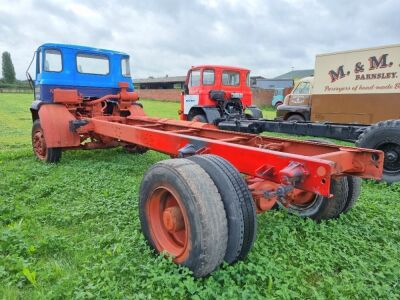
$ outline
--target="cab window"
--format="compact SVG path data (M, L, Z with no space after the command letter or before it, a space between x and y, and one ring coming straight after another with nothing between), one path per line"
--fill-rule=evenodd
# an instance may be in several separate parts
M188 85L188 87L195 87L200 85L200 70L192 70L190 74Z
M240 82L240 73L238 72L228 71L224 71L222 75L222 84L226 86L238 86Z
M130 75L130 67L129 58L122 58L121 61L121 67L122 75L128 77L130 77L131 73Z
M310 83L308 82L300 82L295 89L292 94L297 94L295 95L302 94L309 94L310 92Z
M215 76L214 70L204 70L203 73L203 82L202 80L203 85L212 85L214 84Z
M246 83L249 88L251 85L251 84L250 80L251 82L250 77L250 72L248 72L246 76Z
M42 51L37 51L37 58L36 69L36 73L38 74L42 73Z
M46 49L44 52L44 71L51 72L61 72L62 70L62 58L61 53L59 50L51 49Z
M77 63L77 71L80 73L88 74L103 75L107 75L109 72L109 62L108 57L103 55L83 54L78 54L76 59Z

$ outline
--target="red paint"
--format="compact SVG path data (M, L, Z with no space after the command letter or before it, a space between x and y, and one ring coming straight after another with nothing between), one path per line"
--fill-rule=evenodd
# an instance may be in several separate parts
M189 254L190 246L190 227L187 213L182 201L172 187L162 186L151 192L151 195L147 203L146 208L147 221L149 225L150 233L157 249L160 253L165 251L174 256L174 262L180 263L186 260Z
M141 107L134 103L137 98L136 93L126 92L126 85L121 84L121 93L114 95L108 95L96 100L79 103L69 100L67 105L57 104L42 105L39 112L47 147L80 148L90 149L112 147L120 145L134 144L165 153L173 157L177 157L181 149L191 144L197 147L195 154L211 153L222 157L231 162L241 173L261 179L260 185L272 186L293 184L298 190L330 196L330 182L332 177L348 175L355 175L363 178L380 179L382 173L383 155L381 151L315 143L218 130L214 125L196 122L147 117ZM71 120L86 120L87 124L78 128L76 133L70 132L69 127ZM272 202L268 199L260 199L257 205L259 212L270 208ZM105 103L106 99L116 99L118 104L105 116ZM65 103L62 92L56 92L58 101ZM73 99L78 94L68 91L64 95ZM305 197L296 196L294 201L304 201ZM91 142L84 145L80 142L89 138ZM168 219L172 222L177 222L177 219Z
M189 95L199 95L199 101L198 106L215 106L216 104L214 100L210 99L209 94L211 90L222 90L226 92L225 97L230 99L231 93L239 93L243 94L242 102L245 107L252 105L251 94L251 88L247 84L247 77L250 72L250 70L242 68L227 66L205 65L200 66L192 67L188 72L185 84L189 85ZM240 76L240 81L239 85L224 85L222 82L222 77L224 72L238 72ZM210 84L203 84L203 75L206 70L214 70L214 83ZM189 82L190 74L197 71L201 72L200 73L200 84L196 86L190 86ZM181 96L181 109L183 112L183 93ZM181 114L181 119L185 120L188 116Z

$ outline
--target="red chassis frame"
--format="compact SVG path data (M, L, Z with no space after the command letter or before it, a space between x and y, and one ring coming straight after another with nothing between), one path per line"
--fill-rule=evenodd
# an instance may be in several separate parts
M383 152L375 150L355 148L278 138L267 137L250 134L218 130L214 125L196 122L147 117L141 107L136 103L137 95L126 91L126 87L121 84L121 94L109 95L93 101L84 101L82 97L70 90L57 90L54 94L55 104L45 104L40 107L39 114L48 147L59 147L71 149L108 147L124 144L135 144L177 157L206 153L218 155L229 161L242 173L247 175L249 187L253 194L259 212L270 209L277 199L276 191L280 187L294 187L288 190L292 202L301 203L303 197L296 197L299 193L310 192L330 197L330 183L332 177L352 175L364 178L380 179L383 165ZM108 99L117 99L118 104L112 115L104 115L102 103ZM96 142L83 143L88 137ZM268 191L272 192L270 197L265 196Z

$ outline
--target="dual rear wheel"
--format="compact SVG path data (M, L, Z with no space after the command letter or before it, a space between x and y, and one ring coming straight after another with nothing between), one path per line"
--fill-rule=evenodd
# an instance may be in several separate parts
M250 193L244 180L236 169L227 161L217 156L212 155L192 156L188 159L173 159L159 162L154 165L146 172L140 188L139 213L143 232L150 245L158 252L166 252L174 257L174 262L188 267L196 277L202 277L207 275L217 268L222 262L232 263L245 258L252 246L255 239L256 227L255 209Z
M188 267L196 277L204 277L213 271L223 262L231 264L244 259L252 248L256 234L256 212L252 196L245 181L237 169L223 158L213 155L196 155L188 158L172 159L159 162L152 166L146 173L141 184L139 200L139 214L143 233L150 245L159 253L165 252L172 256L175 263ZM334 196L329 198L299 190L296 196L296 203L289 206L289 212L316 220L332 219L349 210L359 195L360 182L352 177L340 177L331 181L331 192Z

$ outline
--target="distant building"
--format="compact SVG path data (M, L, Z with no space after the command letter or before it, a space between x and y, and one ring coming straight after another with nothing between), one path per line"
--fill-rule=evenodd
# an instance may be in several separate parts
M138 89L183 89L183 86L185 82L186 76L167 76L165 77L153 78L139 79L135 79L133 80L135 88Z
M272 79L290 79L295 81L305 77L313 76L314 74L314 69L306 69L302 70L294 70L284 74L278 76Z
M293 87L294 83L292 79L273 79L259 78L252 81L251 87L255 88L270 89L281 89Z
M251 86L256 85L256 81L260 79L266 79L265 77L261 76L250 76L250 84Z

